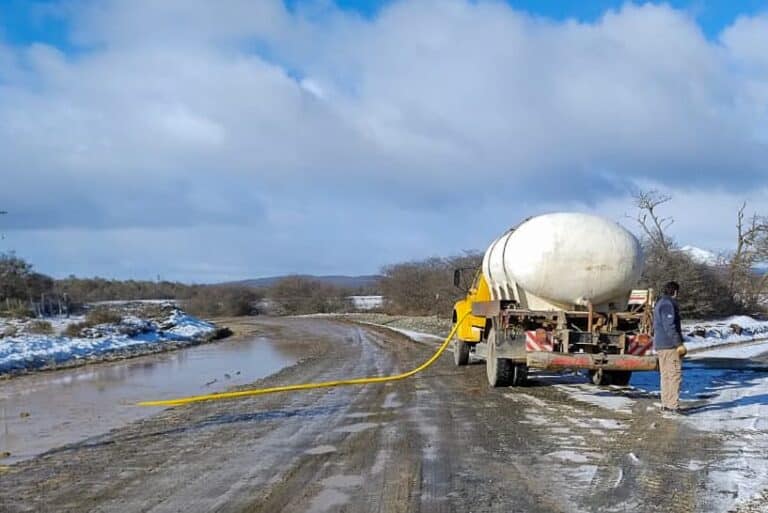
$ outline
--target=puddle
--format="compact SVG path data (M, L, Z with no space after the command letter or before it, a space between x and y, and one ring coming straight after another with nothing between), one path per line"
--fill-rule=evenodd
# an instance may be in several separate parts
M0 464L9 464L66 444L78 442L156 413L158 409L131 406L138 400L161 399L221 391L233 386L247 384L273 373L296 361L296 357L279 352L266 337L257 337L252 339L230 340L116 362L35 374L0 382ZM5 452L11 452L11 457L1 458Z

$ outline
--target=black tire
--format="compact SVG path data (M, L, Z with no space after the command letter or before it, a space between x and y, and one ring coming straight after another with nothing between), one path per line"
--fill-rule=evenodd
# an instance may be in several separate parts
M605 371L601 369L588 371L592 383L598 386L606 386L610 385L623 386L628 386L631 378L631 371Z
M501 358L496 358L496 333L494 328L490 330L487 340L488 347L486 361L486 367L488 382L491 387L499 387L508 386L513 380L514 367L509 359Z
M601 368L596 370L590 370L589 373L590 380L594 385L599 386L605 386L610 384L610 377L609 373L604 371Z
M453 348L454 362L456 366L463 366L467 365L469 361L470 349L470 345L464 342L457 338L454 338L453 343Z
M521 386L526 385L528 376L528 368L526 365L516 364L513 369L511 383L512 386Z
M631 378L632 372L630 371L610 371L610 384L618 386L628 386Z

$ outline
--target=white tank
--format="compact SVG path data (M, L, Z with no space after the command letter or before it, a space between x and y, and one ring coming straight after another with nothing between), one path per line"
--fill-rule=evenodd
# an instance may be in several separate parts
M626 229L612 221L598 216L579 213L552 213L531 218L494 241L484 255L482 270L491 290L492 299L517 300L524 309L569 309L576 305L585 306L590 302L599 310L626 308L628 294L638 281L642 270L643 258L641 247L636 237Z

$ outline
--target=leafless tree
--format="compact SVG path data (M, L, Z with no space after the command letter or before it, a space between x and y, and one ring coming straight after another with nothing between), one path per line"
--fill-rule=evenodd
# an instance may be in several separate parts
M673 246L673 241L667 234L668 228L673 224L674 220L670 217L663 217L659 214L658 207L670 201L672 197L655 190L639 191L633 195L635 205L638 209L636 217L637 222L643 231L649 242L655 249L664 252L668 252Z
M760 276L756 273L756 265L768 262L768 218L754 213L750 216L746 215L747 202L744 202L738 211L736 227L737 231L736 246L729 260L728 267L729 290L744 306L751 309L757 307L761 298L768 290L768 273Z
M450 318L454 302L465 295L463 291L453 285L453 270L459 268L478 269L482 260L482 253L467 250L464 254L445 258L434 257L418 261L405 262L387 266L382 269L381 289L387 302L388 313L415 315L433 315Z
M674 222L672 218L663 216L660 211L660 207L671 201L671 197L654 190L636 192L634 196L637 213L635 219L643 231L643 247L645 254L645 265L642 278L643 286L659 291L665 282L672 280L678 281L682 286L680 301L681 310L684 316L703 318L722 316L737 312L737 306L733 301L721 270L706 264L694 261L689 254L676 249L676 242L667 230Z

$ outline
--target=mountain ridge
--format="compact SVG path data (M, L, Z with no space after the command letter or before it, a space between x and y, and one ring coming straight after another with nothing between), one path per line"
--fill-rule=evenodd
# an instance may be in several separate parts
M359 275L355 276L341 275L320 275L298 274L284 275L255 278L233 281L222 283L219 285L231 285L259 288L271 287L278 282L283 279L291 277L297 277L320 282L340 287L353 289L366 288L378 288L379 280L383 277L380 275Z

